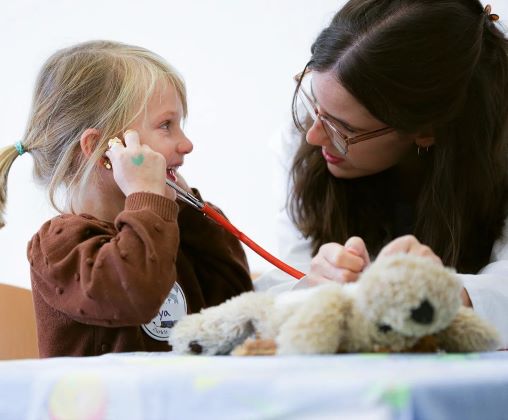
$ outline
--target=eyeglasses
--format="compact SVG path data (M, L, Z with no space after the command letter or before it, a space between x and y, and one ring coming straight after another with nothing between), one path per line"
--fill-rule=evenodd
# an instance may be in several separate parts
M312 71L306 68L304 71L296 75L294 79L297 84L297 97L302 103L310 116L314 122L318 119L322 124L330 140L334 146L342 155L347 155L349 146L360 142L382 136L395 130L393 127L386 127L357 135L355 136L349 136L344 133L344 128L339 126L336 122L332 121L328 116L321 114L315 101L309 93L307 93L303 86L303 80Z

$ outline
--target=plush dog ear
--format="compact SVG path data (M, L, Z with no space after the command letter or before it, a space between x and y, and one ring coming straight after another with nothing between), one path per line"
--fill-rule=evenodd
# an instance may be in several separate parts
M449 326L437 334L437 338L439 343L439 347L448 352L469 352L492 351L498 349L500 345L500 338L498 332L486 322L479 317L471 308L460 307L456 316Z
M331 284L317 287L304 304L298 307L280 327L278 335L276 336L277 354L332 354L338 352L344 333L349 330L345 327L351 310L352 302L339 284Z

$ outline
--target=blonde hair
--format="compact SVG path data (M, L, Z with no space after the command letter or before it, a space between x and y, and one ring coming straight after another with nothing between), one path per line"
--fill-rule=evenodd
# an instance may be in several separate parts
M56 194L59 187L65 186L68 201L89 179L97 162L106 150L108 139L121 134L145 108L159 81L165 81L174 85L183 107L183 117L187 115L186 89L183 80L174 68L156 54L143 48L110 41L91 41L57 51L45 63L37 78L31 110L26 131L21 141L22 147L34 157L34 179L48 189L49 200L54 208L61 211L56 202ZM0 229L4 224L4 216L7 193L7 178L12 163L19 154L14 145L0 149ZM89 158L84 158L80 146L80 136L87 128L95 128L101 133L96 147Z

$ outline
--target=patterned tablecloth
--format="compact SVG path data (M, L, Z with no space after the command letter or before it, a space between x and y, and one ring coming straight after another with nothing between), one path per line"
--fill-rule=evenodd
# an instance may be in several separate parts
M209 357L138 353L85 358L63 358L0 362L0 419L122 419L322 419L454 419L467 420L508 419L508 351L483 354L385 355L377 354L292 357Z

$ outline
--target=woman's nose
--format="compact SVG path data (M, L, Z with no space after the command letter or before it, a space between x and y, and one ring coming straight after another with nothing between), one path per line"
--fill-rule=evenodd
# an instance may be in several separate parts
M316 146L321 146L325 145L329 142L329 138L323 126L323 124L318 117L313 124L307 132L306 137L306 141L310 144Z

